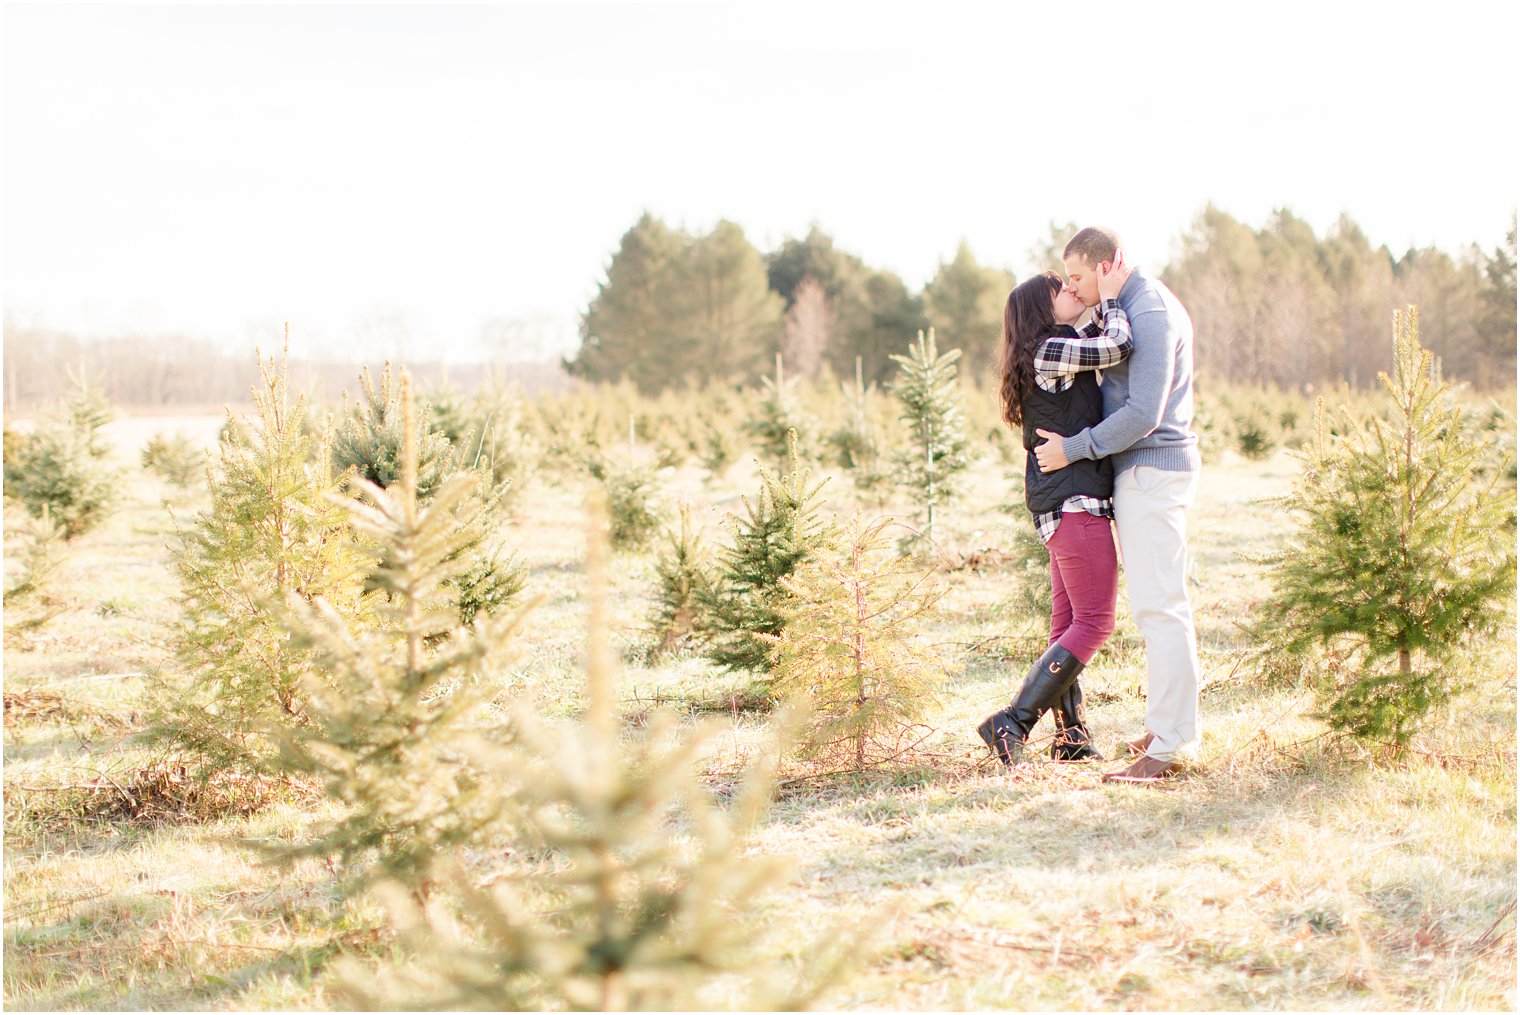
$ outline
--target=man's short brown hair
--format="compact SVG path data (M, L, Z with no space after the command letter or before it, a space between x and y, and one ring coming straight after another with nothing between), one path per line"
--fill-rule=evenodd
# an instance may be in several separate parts
M1088 227L1080 230L1068 241L1063 253L1063 259L1079 254L1089 265L1096 267L1103 261L1113 262L1120 245L1118 236L1110 230L1097 227Z

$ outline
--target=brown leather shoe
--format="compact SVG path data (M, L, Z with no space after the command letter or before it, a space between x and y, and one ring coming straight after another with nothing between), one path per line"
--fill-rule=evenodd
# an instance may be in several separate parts
M1154 738L1154 734L1146 732L1143 736L1135 740L1122 742L1121 747L1130 757L1139 757L1144 755Z
M1110 782L1134 784L1152 784L1176 777L1181 771L1181 766L1175 762L1163 761L1143 754L1126 768L1120 771L1105 774L1102 778L1102 782Z

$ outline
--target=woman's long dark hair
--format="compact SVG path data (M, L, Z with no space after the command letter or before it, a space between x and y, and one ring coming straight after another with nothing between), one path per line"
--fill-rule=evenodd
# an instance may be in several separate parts
M1003 337L1000 362L1003 419L1012 427L1022 426L1022 398L1035 387L1034 356L1041 342L1055 331L1054 296L1060 292L1062 284L1056 273L1048 272L1029 278L1011 291L1005 303Z

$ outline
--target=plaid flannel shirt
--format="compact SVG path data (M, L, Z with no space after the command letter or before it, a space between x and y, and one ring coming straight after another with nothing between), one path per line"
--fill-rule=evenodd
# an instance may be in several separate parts
M1053 335L1044 340L1035 355L1035 382L1043 390L1056 393L1068 390L1083 370L1097 370L1122 362L1133 350L1133 340L1127 316L1116 298L1103 300L1093 319L1074 336ZM1034 521L1042 542L1048 543L1057 530L1063 510L1081 510L1100 517L1114 518L1113 500L1076 494L1051 511L1034 514Z

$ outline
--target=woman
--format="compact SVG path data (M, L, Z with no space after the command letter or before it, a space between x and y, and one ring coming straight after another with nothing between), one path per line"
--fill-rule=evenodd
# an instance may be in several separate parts
M1025 500L1050 555L1052 590L1051 636L1047 651L1033 666L1010 706L984 719L977 733L1005 766L1018 762L1032 730L1045 710L1053 709L1057 733L1050 753L1058 762L1100 759L1085 724L1078 676L1113 630L1117 592L1118 564L1112 535L1113 473L1108 460L1081 460L1053 473L1041 473L1034 452L1038 428L1068 435L1103 421L1103 401L1095 372L1124 360L1133 349L1128 319L1116 298L1131 271L1119 256L1097 282L1102 301L1093 322L1080 332L1073 326L1087 309L1074 291L1049 272L1025 281L1011 292L1006 302L1001 360L1003 420L1022 429L1026 457Z

